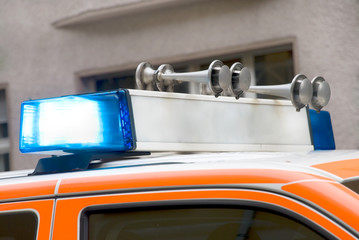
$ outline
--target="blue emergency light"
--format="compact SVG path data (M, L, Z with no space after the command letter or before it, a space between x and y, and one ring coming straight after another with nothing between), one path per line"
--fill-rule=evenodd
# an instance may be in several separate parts
M311 125L311 129L313 141L314 149L317 150L333 150L337 147L335 147L335 143L333 131L330 114L326 111L322 111L318 112L314 110L310 109L309 113Z
M82 151L121 151L132 150L135 146L133 130L133 122L131 118L131 108L129 102L130 101L127 90L121 90L109 92L69 96L61 97L26 101L22 103L21 110L20 151L24 153L34 152L53 151L73 152Z
M324 140L328 139L328 135L331 125L318 131L318 126L322 127L323 118L317 119L321 114L310 114L306 111L296 112L289 101L277 101L262 99L234 99L226 97L218 98L211 96L136 90L131 89L105 92L26 101L22 103L21 112L20 151L24 153L39 153L55 155L61 155L71 153L78 153L85 154L89 153L169 151L190 152L208 151L212 152L235 151L309 151L315 149L333 149Z

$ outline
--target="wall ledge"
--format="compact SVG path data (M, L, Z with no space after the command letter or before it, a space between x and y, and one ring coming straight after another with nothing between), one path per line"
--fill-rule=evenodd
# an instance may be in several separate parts
M153 10L162 9L168 7L183 5L187 3L193 2L204 1L202 0L134 0L130 2L104 7L99 8L87 9L52 22L52 26L56 28L62 28L74 26L79 24L83 24L90 23L123 16L131 14L138 14L142 12L155 11Z

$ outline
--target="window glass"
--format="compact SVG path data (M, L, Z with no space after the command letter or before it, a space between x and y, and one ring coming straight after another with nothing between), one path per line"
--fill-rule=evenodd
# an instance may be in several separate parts
M8 138L8 126L7 122L3 122L5 123L0 123L0 138L6 138L4 139Z
M255 63L256 81L257 85L264 85L281 84L290 83L294 75L292 55L292 51L282 51L284 52L279 52L262 55L258 55L254 57Z
M290 83L294 76L294 68L292 47L287 45L270 48L259 49L254 51L213 56L208 58L191 60L187 62L171 63L176 73L207 70L211 62L215 59L223 60L221 61L230 68L234 62L241 62L245 67L249 68L252 74L252 78L255 79L252 83L258 85L272 85ZM135 81L135 74L136 68L128 71L116 72L84 77L81 79L84 87L84 91L90 92L97 91L104 91L122 88L127 88L132 89L137 88ZM212 92L207 84L200 84L193 82L190 83L181 81L174 86L170 85L164 89L168 92L175 92L213 95ZM145 85L145 90L154 90L153 83ZM275 97L257 94L257 97L268 98L279 98ZM227 96L231 95L229 90L225 90L222 95ZM158 65L153 68L157 69Z
M7 153L0 153L0 171L7 171L11 170L8 168L10 168L9 163L9 154Z
M6 104L6 93L5 89L0 89L0 124L2 124L7 123L7 119ZM5 136L0 136L3 137Z
M83 78L83 82L84 84L85 90L92 91L104 91L117 89L121 88L134 89L135 87L135 81L134 72L130 71L132 72L125 72L111 73L91 76Z
M348 181L343 183L343 185L344 185L350 189L358 194L359 194L359 180L351 180L353 181Z
M104 91L115 90L120 88L131 89L137 89L135 77L135 69L129 73L122 73L122 72L107 74L98 75L98 76L87 77L83 79L85 90L91 92L96 91ZM184 93L188 93L188 82L179 82L173 86L167 87L166 91ZM152 83L146 86L146 90L154 90ZM176 71L180 72L184 69L176 69Z
M231 240L250 239L254 240L267 239L284 239L289 240L312 239L324 239L323 237L306 226L292 219L276 214L260 210L252 209L220 208L213 208L208 207L204 208L157 209L149 209L133 211L109 212L95 212L88 214L89 227L89 240L96 240L102 239L107 240L115 240L119 239L124 240L141 240L150 239L163 240L167 239L176 240L182 239L191 240Z
M256 82L256 85L273 85L290 83L294 76L294 69L293 62L292 51L282 51L284 52L279 52L262 55L258 55L254 57ZM257 94L257 97L274 98L270 96Z
M101 78L97 79L95 83L96 85L96 91L100 91L111 90L121 88L130 88L130 89L135 87L134 84L134 80L133 76L119 76L113 75L115 76L102 76Z
M4 89L0 89L0 171L8 171L9 169L9 142L8 125L6 107L6 90Z
M6 213L0 213L0 240L32 240L36 239L37 229L37 223L38 223L36 214L32 212L10 212Z

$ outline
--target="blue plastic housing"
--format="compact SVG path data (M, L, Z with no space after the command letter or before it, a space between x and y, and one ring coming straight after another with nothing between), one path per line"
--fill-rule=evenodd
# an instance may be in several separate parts
M314 110L310 109L309 112L312 131L312 135L314 148L316 150L334 150L335 148L335 143L331 120L329 112L325 111L321 111L318 113Z
M61 97L26 101L22 103L21 110L20 151L24 153L49 151L54 152L60 151L69 152L110 151L120 151L133 150L135 147L133 124L131 113L131 107L129 103L129 93L125 90Z

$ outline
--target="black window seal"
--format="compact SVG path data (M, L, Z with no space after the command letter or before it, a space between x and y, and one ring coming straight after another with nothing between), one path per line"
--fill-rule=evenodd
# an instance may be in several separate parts
M29 209L12 209L1 211L0 210L0 215L4 214L19 213L28 213L32 214L35 218L36 230L35 229L34 239L38 239L39 227L40 227L39 222L40 216L39 212L35 209L27 208Z
M80 228L79 232L80 236L80 240L88 240L89 238L88 234L89 230L88 219L90 214L97 213L109 212L114 210L119 211L126 209L126 211L133 210L135 211L143 209L164 209L193 207L200 208L208 207L239 208L247 207L272 213L288 218L307 227L326 239L337 239L333 234L300 214L289 210L281 206L257 201L243 200L234 200L222 199L218 200L214 199L205 199L207 200L199 199L189 200L168 200L132 203L122 203L91 206L83 209L80 216Z

